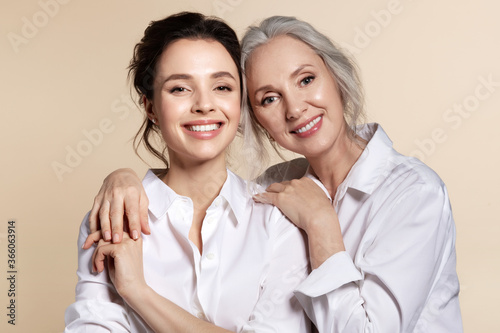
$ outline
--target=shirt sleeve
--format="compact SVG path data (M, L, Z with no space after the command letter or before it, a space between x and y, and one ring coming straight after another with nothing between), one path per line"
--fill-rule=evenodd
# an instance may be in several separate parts
M260 296L248 321L239 332L281 332L294 333L311 332L311 323L293 292L300 282L306 278L309 272L309 263L305 235L280 213L281 217L277 222L273 231L274 236L271 240L273 247L271 258L269 262L269 269L263 282Z
M78 239L78 268L77 270L78 280L76 288L76 298L75 303L71 304L66 310L65 315L66 333L79 332L130 332L131 329L125 303L116 291L106 271L98 274L92 272L92 265L91 261L94 250L93 247L87 250L81 248L89 233L88 213L82 222Z
M335 254L314 270L296 290L297 297L309 316L320 332L413 332L429 296L446 274L453 275L449 273L450 263L455 261L455 229L447 193L443 183L441 186L424 185L395 191L385 198L384 203L380 203L368 223L375 236L363 240L356 252L354 261L346 251ZM438 312L445 307L450 297L456 297L458 293L458 280L450 279L447 283L452 292L447 294L436 307Z

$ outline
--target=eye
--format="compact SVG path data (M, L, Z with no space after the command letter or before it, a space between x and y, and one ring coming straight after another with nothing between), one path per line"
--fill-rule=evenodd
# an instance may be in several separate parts
M227 86L219 86L215 89L218 91L232 91L231 87Z
M300 81L300 85L303 86L309 85L315 78L314 76L308 76L306 77Z
M261 105L267 105L272 103L278 99L278 97L276 96L270 96L265 98L261 101Z
M182 87L175 87L171 89L170 88L170 93L183 92L187 91L187 89Z

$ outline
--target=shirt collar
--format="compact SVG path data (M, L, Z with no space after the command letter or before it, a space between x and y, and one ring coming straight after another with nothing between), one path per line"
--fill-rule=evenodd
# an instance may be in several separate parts
M393 143L379 124L375 123L359 126L357 133L361 138L369 141L363 152L351 169L344 181L345 186L361 191L368 194L372 193L388 161L389 156L392 149Z
M165 214L176 199L181 197L160 179L156 176L152 170L149 170L143 180L143 185L149 200L149 210L157 220ZM252 197L247 192L246 182L237 176L229 170L227 170L228 177L224 183L219 196L223 198L228 203L236 218L234 223L238 223L243 218L248 215L246 211L249 206Z
M226 171L228 175L226 181L221 189L220 196L228 203L236 218L235 221L236 224L243 220L245 218L249 216L248 209L253 203L247 184L243 179L239 177L229 170Z
M375 123L362 125L357 128L357 135L369 142L358 159L352 167L345 179L339 187L338 192L343 191L341 197L347 188L353 188L364 193L368 194L372 193L382 172L388 160L388 157L392 149L393 143L379 124ZM313 179L316 183L327 195L330 200L332 200L327 190L315 175L313 175L309 166L304 176Z
M176 193L160 179L156 176L152 170L148 170L142 182L144 188L149 200L149 206L148 208L155 218L157 219L164 215L175 200L180 196Z

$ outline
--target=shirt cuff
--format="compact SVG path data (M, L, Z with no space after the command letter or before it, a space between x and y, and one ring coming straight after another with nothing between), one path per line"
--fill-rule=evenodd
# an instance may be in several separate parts
M335 254L330 257L321 265L310 273L308 277L296 288L295 293L300 293L309 297L317 297L328 293L350 282L362 280L363 276L354 264L350 256L346 251L342 251Z

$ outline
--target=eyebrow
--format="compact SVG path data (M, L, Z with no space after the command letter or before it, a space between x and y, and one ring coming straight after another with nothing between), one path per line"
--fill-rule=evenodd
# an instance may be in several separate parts
M292 78L298 75L304 68L308 67L312 67L312 65L308 64L305 64L301 65L294 71L290 74L290 78ZM274 90L274 87L271 85L266 85L259 88L255 91L254 96L255 96L260 92L264 90Z
M226 77L230 78L234 80L236 80L232 74L226 71L221 71L219 72L214 73L210 76L213 78L217 78Z
M308 64L304 64L300 66L295 70L295 71L291 73L290 78L292 78L298 75L304 68L308 67L312 67L312 65Z
M173 74L169 76L164 80L162 85L169 81L176 80L189 80L193 79L193 76L188 74ZM232 78L230 79L236 80L232 74L226 71L219 71L221 72L212 73L210 77L214 79L225 77Z
M274 90L274 87L271 85L267 85L263 86L257 89L254 93L254 97L256 97L257 96L259 92L269 90Z

